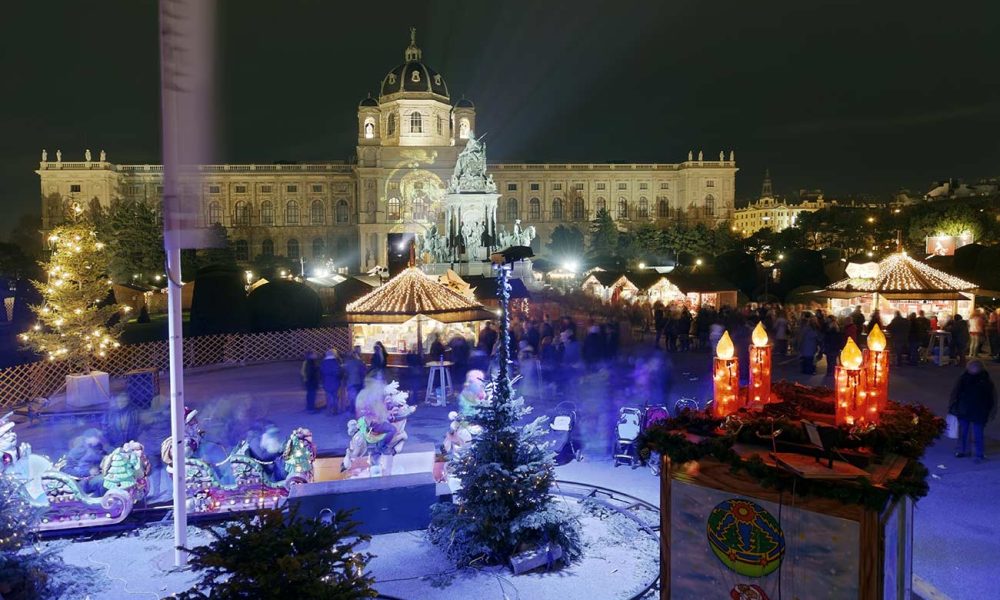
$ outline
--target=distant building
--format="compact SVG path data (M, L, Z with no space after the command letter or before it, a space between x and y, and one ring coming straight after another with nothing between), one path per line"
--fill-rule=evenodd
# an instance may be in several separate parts
M991 196L1000 193L1000 179L995 178L981 180L974 184L968 184L960 179L950 179L933 183L930 190L924 196L925 200L929 201Z
M805 212L812 212L835 204L826 201L820 190L800 190L799 195L800 201L796 203L789 203L782 199L776 198L773 192L769 171L766 171L760 198L746 207L734 210L732 229L745 237L749 236L762 229L769 228L776 232L781 231L796 224L799 215Z

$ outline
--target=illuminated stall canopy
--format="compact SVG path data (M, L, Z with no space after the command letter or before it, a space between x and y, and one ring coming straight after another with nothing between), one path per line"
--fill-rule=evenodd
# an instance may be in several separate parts
M926 314L959 315L968 318L973 310L977 284L955 277L912 258L902 251L891 255L878 263L852 264L848 267L848 277L829 285L826 289L816 292L817 297L829 298L830 309L835 312L849 311L859 304L866 315L878 307L886 324L891 318L897 309L904 315L924 309Z
M619 272L599 270L594 270L586 274L581 284L581 290L606 302L615 303L625 302L634 303L664 304L679 303L694 307L705 305L711 305L716 307L736 305L736 287L710 273L684 269L675 269L666 274L653 269L645 270Z

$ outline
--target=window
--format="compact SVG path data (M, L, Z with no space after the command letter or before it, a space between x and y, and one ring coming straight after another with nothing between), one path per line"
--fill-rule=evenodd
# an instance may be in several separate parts
M539 191L540 189L540 184L536 183L531 183L530 186L530 190L533 191Z
M507 219L512 222L517 219L519 215L518 204L518 200L515 198L509 198L507 202Z
M529 202L529 217L532 221L536 221L540 219L541 213L541 209L540 200L537 198L531 198Z
M157 185L156 187L155 185L156 194L161 194L162 196L164 189L162 185Z
M323 225L325 218L325 209L321 200L314 200L311 205L310 212L310 223L313 225Z
M517 184L515 183L508 183L507 186L507 190L510 191L517 191Z
M470 121L466 118L461 118L459 125L459 135L460 139L468 139L470 135L471 126Z
M562 183L555 183L552 185L552 189L555 190L562 190Z
M261 248L261 252L262 256L268 257L272 257L274 254L274 242L270 239L265 239L262 243Z
M707 188L708 187L715 187L715 181L713 180L707 180L705 184Z
M647 190L648 188L648 183L642 182L639 185L639 189L642 190Z
M320 184L313 184L311 187L311 191L314 193L322 193L323 191L323 186Z
M237 226L248 226L250 223L250 209L249 204L245 201L238 201L235 206L233 224Z
M80 184L71 184L70 187L70 192L73 193L80 193L82 188Z
M388 117L387 130L390 136L395 134L396 124L396 120L395 113L390 113Z
M418 112L413 112L410 117L410 127L411 133L422 133L422 115Z
M208 212L208 217L209 225L221 224L222 220L222 210L220 202L210 202Z
M617 189L620 190L627 190L628 188L627 183L621 182L617 184Z
M375 137L374 133L375 127L374 117L367 117L364 122L363 131L364 129L364 137L367 139L371 139Z
M638 208L638 218L649 218L649 204L647 198L643 197L640 197Z
M574 184L574 190L578 191L582 191L584 188L584 184L579 182Z
M287 258L292 259L299 259L300 255L299 242L295 239L289 239L286 244L286 252Z
M270 185L262 185L260 188L260 193L265 194L271 194L272 192L272 186Z
M663 198L659 198L657 204L657 217L663 219L668 218L668 201Z
M436 131L438 135L442 135L443 133L443 120L441 116L437 114L436 119Z
M660 189L663 190L669 189L669 183L667 182L661 182L660 185Z
M249 243L245 240L236 240L234 244L234 251L236 261L244 262L249 261Z
M714 197L710 194L708 194L705 199L704 208L704 212L705 216L715 216L715 201Z
M349 223L349 209L347 201L342 199L337 202L336 209L336 224L345 224Z
M623 197L621 197L618 202L618 219L628 219L628 204L627 200Z
M235 188L235 193L241 194L245 194L247 190L247 189L246 185L236 185Z
M606 190L606 183L597 183L596 185L596 189L599 190Z
M325 242L323 238L314 238L312 242L312 254L313 258L319 258L325 255Z
M563 201L559 198L553 199L552 210L552 220L563 220Z
M581 220L585 218L585 208L584 199L581 197L576 197L573 201L573 220Z
M598 212L603 211L607 211L607 205L606 200L602 197L598 197L596 204L596 209Z
M299 225L299 208L298 203L294 201L289 201L286 206L286 210L285 223L291 225Z
M390 198L387 204L387 218L390 220L399 220L401 217L401 204L399 198Z
M427 219L427 197L421 192L412 195L412 218L415 220L423 220Z
M273 203L270 201L265 201L261 203L260 214L260 221L262 225L274 225L274 212Z
M210 185L209 188L209 193L214 194L219 194L221 190L220 186L216 185Z
M286 188L286 193L297 193L297 185L287 185Z

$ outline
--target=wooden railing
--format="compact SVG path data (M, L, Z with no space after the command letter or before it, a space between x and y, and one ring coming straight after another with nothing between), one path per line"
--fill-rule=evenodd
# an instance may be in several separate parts
M349 329L345 327L322 328L238 334L228 334L193 337L184 340L184 368L267 362L302 358L307 351L322 353L333 347L343 352L350 350L351 340ZM35 398L48 396L60 390L70 367L64 362L39 361L0 369L0 410L19 406ZM166 370L168 363L168 344L166 340L122 346L95 367L116 377L137 369L151 368Z

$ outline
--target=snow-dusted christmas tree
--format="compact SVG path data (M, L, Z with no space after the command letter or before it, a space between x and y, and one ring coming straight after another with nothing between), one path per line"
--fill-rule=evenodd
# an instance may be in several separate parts
M518 422L532 411L523 398L514 394L509 374L509 266L499 266L498 287L501 311L498 373L487 387L485 398L469 421L483 429L452 463L451 472L460 480L462 488L456 494L457 502L435 505L429 531L432 540L447 551L448 555L461 567L474 563L508 563L515 553L548 544L560 546L564 558L571 560L580 554L580 535L576 521L549 495L554 476L553 454L543 439L547 434L545 416L523 426Z

